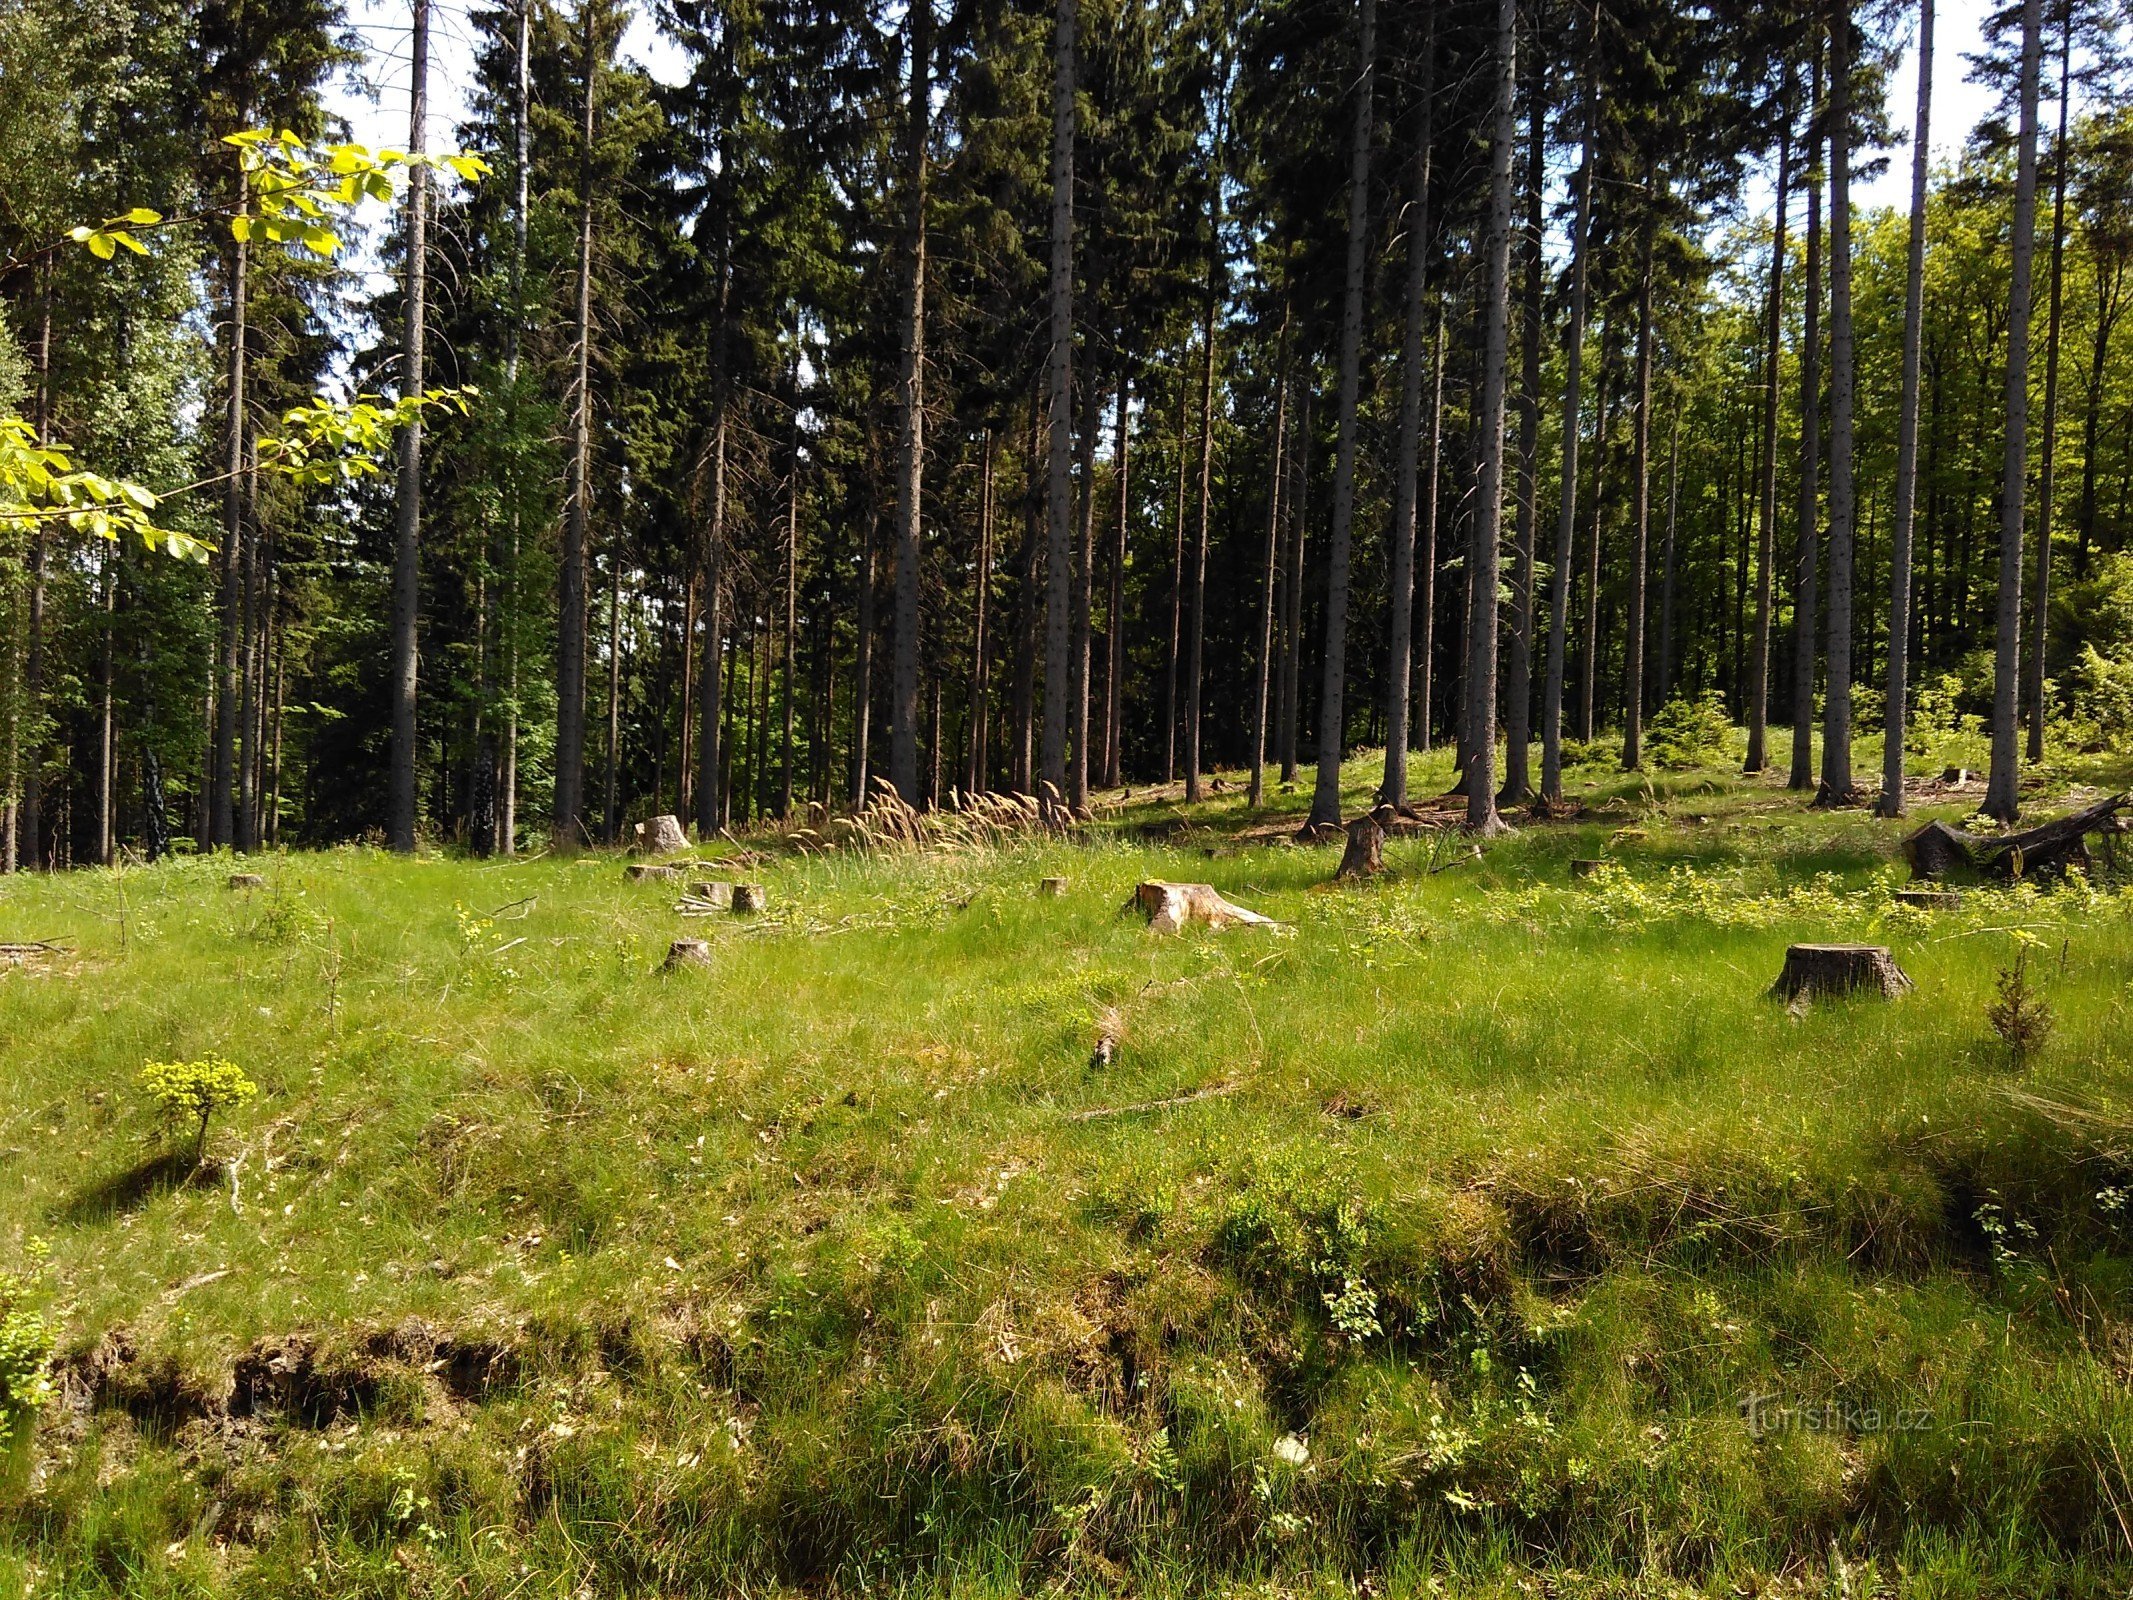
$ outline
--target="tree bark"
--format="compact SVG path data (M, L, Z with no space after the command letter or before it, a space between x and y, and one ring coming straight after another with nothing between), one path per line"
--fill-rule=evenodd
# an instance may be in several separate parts
M1057 0L1053 49L1049 345L1047 395L1047 544L1048 570L1041 780L1047 791L1039 797L1048 808L1066 799L1069 720L1073 509L1071 476L1073 261L1072 215L1078 18L1076 0Z
M973 586L973 607L969 701L970 708L966 764L965 789L971 794L987 790L987 741L989 700L988 605L993 559L994 483L994 437L989 426L982 434L978 556Z
M1123 673L1127 650L1125 615L1124 571L1128 558L1128 538L1131 508L1130 485L1130 382L1122 371L1118 388L1114 459L1117 517L1107 602L1106 701L1104 755L1101 780L1107 789L1120 785L1122 753Z
M1310 382L1307 374L1299 406L1297 461L1294 466L1288 561L1285 583L1279 733L1281 782L1293 785L1298 775L1298 741L1302 676L1302 597L1305 578L1313 388Z
M1419 630L1415 651L1414 721L1419 749L1428 753L1433 744L1433 695L1440 488L1443 422L1443 389L1447 313L1440 299L1432 345L1429 465L1420 489L1417 610Z
M1857 503L1854 469L1854 337L1851 300L1851 212L1849 195L1851 127L1851 16L1849 3L1839 3L1831 27L1830 182L1830 343L1831 369L1829 582L1822 773L1817 804L1840 807L1858 800L1851 756L1853 588Z
M1498 608L1508 350L1509 275L1516 80L1516 0L1497 0L1495 55L1496 80L1490 155L1490 206L1486 248L1483 367L1480 406L1481 461L1469 565L1473 577L1467 663L1468 766L1465 773L1468 831L1487 835L1505 830L1496 810L1494 768L1496 729Z
M1522 358L1519 409L1519 479L1515 563L1512 587L1513 623L1508 655L1509 682L1505 694L1506 755L1504 781L1497 797L1499 807L1523 804L1532 797L1530 766L1533 643L1536 618L1535 581L1542 367L1545 311L1542 250L1546 175L1546 62L1536 37L1528 130L1529 142L1525 180L1524 279L1521 340Z
M593 0L581 0L583 71L579 164L579 245L576 293L573 434L559 576L556 761L553 830L558 845L574 845L582 839L587 701L586 695L591 474L591 422L592 264L594 221L592 163L598 75Z
M238 715L243 566L245 539L245 466L248 458L246 404L249 263L247 243L233 240L229 289L226 454L220 582L220 646L215 705L209 837L215 848L235 845L236 734ZM24 801L25 830L35 847L38 770L34 746ZM33 587L33 620L41 606L41 583ZM246 204L248 180L240 177L239 206ZM33 580L41 575L41 559L33 564ZM33 661L38 635L33 621Z
M1787 79L1785 122L1780 132L1771 260L1764 337L1763 435L1760 468L1760 521L1757 555L1754 644L1750 655L1747 714L1748 740L1744 772L1756 775L1766 770L1770 656L1774 601L1777 501L1777 442L1781 397L1784 273L1787 249L1787 204L1792 177L1791 84Z
M1656 219L1648 211L1641 230L1639 253L1637 392L1634 438L1633 532L1624 674L1625 719L1622 764L1625 771L1641 768L1644 704L1644 652L1649 555L1653 341L1652 300ZM1646 175L1646 206L1656 205L1660 179L1648 169Z
M721 778L723 770L721 672L729 399L726 392L727 312L730 272L722 237L711 377L713 414L710 447L710 501L708 522L700 550L703 597L701 660L697 676L700 727L697 744L696 821L699 841L717 834L722 818ZM871 527L862 525L863 594L858 645L863 690L871 620ZM865 735L865 695L855 702L855 723L862 746ZM854 808L864 803L864 755L858 761L860 789L853 797Z
M419 559L421 522L422 424L418 415L403 423L399 437L399 473L391 595L390 686L392 699L386 836L388 847L404 854L415 848L417 816L417 727L419 591ZM425 385L426 263L428 169L418 162L410 168L406 220L406 281L403 305L403 365L400 388L403 399L421 396ZM425 149L430 0L413 0L409 149L419 156Z
M1188 645L1187 649L1185 722L1186 800L1201 799L1203 674L1206 574L1209 550L1212 497L1216 315L1221 292L1222 271L1221 132L1218 119L1215 151L1210 163L1209 261L1203 295L1198 504L1192 571Z
M2005 440L2000 512L2000 549L1991 740L1991 768L1982 812L2003 823L2013 822L2019 815L2019 752L2017 746L2017 710L2027 457L2029 332L2034 244L2042 0L2023 0L2017 167L2012 224L2005 405Z
M910 83L902 177L905 194L905 277L898 387L900 411L894 582L894 637L891 675L890 780L906 804L919 808L924 802L918 760L924 405L927 162L930 126L933 31L932 0L913 0L907 14Z
M2056 437L2063 305L2063 280L2068 168L2068 128L2071 91L2071 42L2073 27L2073 0L2062 0L2058 120L2054 151L2054 200L2049 274L2045 380L2039 442L2038 529L2026 700L2028 717L2026 756L2030 762L2040 762L2044 756L2045 696L2051 580L2051 542L2055 492Z
M1822 78L1818 43L1813 74L1806 173L1808 187L1804 279L1805 307L1801 356L1801 460L1796 520L1792 742L1788 788L1801 791L1813 786L1813 727L1819 563L1818 545L1820 424L1821 168L1823 129Z
M1409 257L1404 299L1400 418L1391 530L1389 651L1385 702L1386 732L1384 777L1379 790L1379 801L1398 807L1406 803L1408 791L1409 710L1412 684L1414 557L1419 468L1428 260L1432 242L1430 203L1435 88L1436 12L1431 9L1425 29L1420 96L1420 124L1415 147L1409 215Z
M1347 214L1347 248L1340 354L1336 463L1328 564L1326 631L1317 738L1317 770L1311 807L1303 830L1308 834L1341 821L1340 780L1345 738L1344 703L1360 361L1368 237L1369 181L1376 51L1376 0L1360 0L1357 35L1357 66Z
M1931 104L1934 0L1919 0L1919 78L1913 136L1913 165L1907 253L1905 307L1890 563L1891 604L1887 654L1883 784L1876 811L1885 818L1904 815L1906 711L1912 602L1913 528L1917 469L1926 212L1930 171L1929 125Z
M1264 778L1275 631L1275 604L1283 506L1283 484L1289 376L1290 311L1285 306L1278 342L1274 415L1269 454L1270 468L1261 620L1255 676L1252 745L1247 804L1255 810L1264 802Z

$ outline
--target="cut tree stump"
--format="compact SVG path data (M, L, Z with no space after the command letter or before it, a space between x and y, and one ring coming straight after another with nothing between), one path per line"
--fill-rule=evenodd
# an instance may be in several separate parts
M626 878L633 882L656 881L679 881L683 875L680 867L654 864L632 864L625 867Z
M688 967L708 967L712 964L711 947L707 941L683 938L672 942L662 967L664 972L672 972Z
M1347 826L1347 841L1343 856L1335 874L1335 881L1374 877L1384 872L1383 849L1385 830L1376 812L1358 816Z
M2061 876L2070 866L2088 866L2087 834L2115 831L2118 812L2128 804L2129 795L2121 793L2039 826L2003 835L1972 834L1937 820L1928 822L1904 841L1903 850L1915 879L1939 879L1952 871L1965 870L2002 882Z
M266 880L262 874L246 872L232 873L228 880L228 889L249 891L264 888Z
M1605 863L1602 859L1576 858L1570 862L1570 872L1573 879L1583 879L1593 876Z
M1886 947L1858 944L1795 944L1788 948L1783 970L1768 994L1798 1006L1820 996L1840 996L1866 992L1890 999L1914 987Z
M1234 926L1276 926L1274 920L1225 900L1211 885L1175 883L1151 880L1137 885L1131 904L1149 918L1149 932L1172 935L1193 924L1219 930Z
M732 910L735 886L731 882L719 881L698 881L690 885L688 892L693 899L703 902L712 908L722 910Z
M732 886L731 908L735 914L753 914L767 910L769 899L767 887L757 883L737 883Z
M1062 876L1049 876L1040 879L1039 894L1049 897L1062 897L1068 892L1068 879Z
M671 814L662 814L635 825L635 850L640 854L667 855L689 848L689 842L678 818Z
M1962 897L1958 891L1946 889L1913 887L1896 890L1893 897L1898 903L1926 910L1956 909L1961 905Z

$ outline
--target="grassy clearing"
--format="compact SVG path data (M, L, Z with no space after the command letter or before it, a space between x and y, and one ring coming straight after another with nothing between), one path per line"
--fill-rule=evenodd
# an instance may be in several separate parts
M774 895L762 920L677 919L671 886L627 884L610 857L491 864L346 851L271 860L262 891L228 891L226 861L6 884L5 936L65 939L69 956L0 978L0 1268L42 1269L30 1292L59 1332L58 1394L0 1496L0 1579L41 1595L672 1595L795 1590L1455 1593L1731 1594L2123 1595L2133 1571L2133 902L2112 886L1980 894L1932 915L1893 902L1901 828L1703 769L1647 785L1591 769L1587 819L1525 830L1476 859L1443 840L1396 838L1388 881L1329 890L1334 851L1269 842L1235 791L1193 809L1143 793L1080 839L929 853L778 855L747 871ZM1762 998L1791 940L1853 938L1891 944L1917 992L1792 1015ZM135 1079L145 1060L231 1059L260 1087L211 1131L203 1170L175 1157ZM1291 926L1155 942L1117 907L1146 876L1202 879ZM2019 1074L1984 1016L2022 929L2054 1028ZM658 976L667 940L712 938L712 969ZM1614 865L1574 886L1573 856Z

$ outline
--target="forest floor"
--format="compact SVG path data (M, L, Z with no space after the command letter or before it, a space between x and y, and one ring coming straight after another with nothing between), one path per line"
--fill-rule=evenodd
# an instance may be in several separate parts
M758 918L677 916L675 884L630 882L613 854L485 862L348 849L259 859L260 887L232 890L228 858L4 882L0 936L59 946L0 977L0 1258L56 1333L54 1394L0 1468L0 1591L52 1596L667 1596L754 1593L2124 1596L2133 1580L2133 898L2123 881L1969 892L1953 910L1901 905L1898 840L1926 816L1964 817L1982 791L1924 792L1909 823L1822 811L1727 764L1644 779L1592 765L1571 774L1587 813L1472 848L1455 833L1395 836L1382 880L1330 885L1339 848L1288 844L1307 784L1248 815L1238 775L1197 808L1142 789L1073 838L944 837L923 851L751 844L771 908ZM240 1064L260 1093L214 1123L198 1168L151 1117L142 1063L214 1055ZM1794 940L1888 944L1915 990L1794 1011L1765 996ZM1120 906L1146 877L1205 881L1283 925L1159 938ZM2053 1025L2020 1062L1987 1016L2019 954ZM2106 763L2060 770L2033 812L2133 776ZM708 967L660 973L671 938L708 939ZM1419 760L1417 794L1446 786L1443 755Z

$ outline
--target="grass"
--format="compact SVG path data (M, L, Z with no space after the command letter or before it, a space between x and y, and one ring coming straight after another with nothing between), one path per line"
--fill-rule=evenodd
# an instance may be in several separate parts
M1249 816L1234 785L1195 808L1143 791L1079 837L928 851L770 853L765 919L677 919L671 885L628 884L610 856L491 863L346 850L269 859L261 891L229 891L226 859L5 883L0 935L65 942L57 960L0 977L0 1268L24 1272L57 1334L57 1393L0 1492L0 1582L40 1596L1018 1594L1045 1588L1142 1593L2123 1595L2133 1570L2133 898L2110 886L1972 893L1958 911L1920 913L1891 900L1899 824L1827 812L1716 767L1645 782L1588 766L1572 775L1592 814L1490 845L1397 837L1383 882L1330 889L1335 853L1266 839L1301 793ZM1887 942L1918 987L1904 999L1788 1012L1763 996L1792 940ZM144 1060L231 1059L261 1091L211 1130L202 1167L173 1155L135 1081ZM1138 879L1204 879L1290 926L1156 941L1119 909ZM2021 1072L1985 1019L2021 929L2054 1026ZM667 940L709 937L712 967L660 976ZM1613 863L1573 884L1572 857Z

